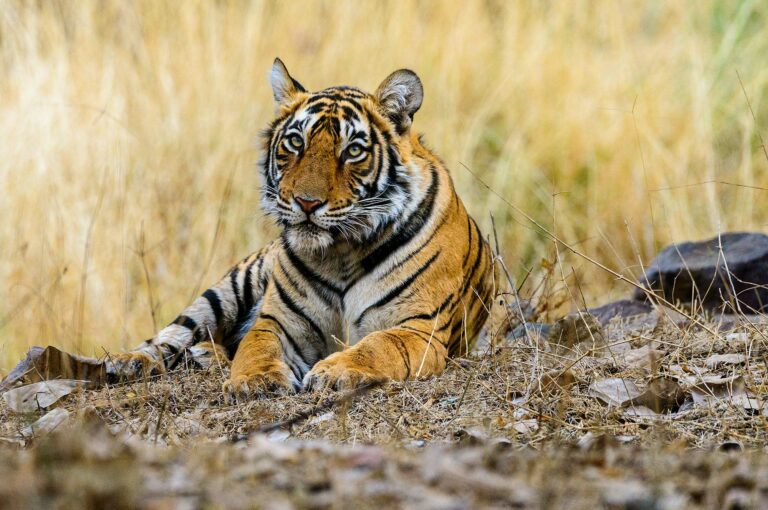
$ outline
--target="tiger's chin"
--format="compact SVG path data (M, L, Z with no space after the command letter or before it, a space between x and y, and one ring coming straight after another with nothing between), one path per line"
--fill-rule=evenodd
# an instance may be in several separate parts
M285 236L291 248L296 251L311 252L323 252L335 243L335 239L331 232L312 223L306 222L295 225L287 226L284 231Z

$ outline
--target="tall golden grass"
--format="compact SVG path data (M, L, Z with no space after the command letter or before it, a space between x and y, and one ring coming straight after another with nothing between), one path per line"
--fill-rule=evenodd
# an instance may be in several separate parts
M768 222L768 159L760 146L760 132L768 139L767 3L760 0L676 2L564 1L554 2L481 0L364 2L120 1L36 2L5 0L0 1L0 289L0 370L8 368L31 345L48 343L91 355L134 346L172 318L201 289L218 278L229 265L276 234L258 210L255 139L274 111L266 74L274 57L281 56L298 80L311 89L346 83L372 90L390 71L403 66L418 71L426 87L425 101L414 125L451 168L462 198L489 233L492 213L508 265L517 276L540 271L542 259L555 260L556 250L549 239L503 202L502 196L578 248L629 276L663 244L738 229L766 230ZM603 300L628 290L577 257L560 250L559 277L575 272L587 301Z

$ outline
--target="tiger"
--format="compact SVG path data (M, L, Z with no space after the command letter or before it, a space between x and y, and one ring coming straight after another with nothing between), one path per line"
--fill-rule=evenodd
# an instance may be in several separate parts
M496 289L496 265L490 245L460 199L445 165L412 130L412 122L423 101L423 85L416 73L405 68L394 72L372 94L355 87L337 86L310 93L292 76L278 57L269 75L277 116L262 133L262 154L258 163L263 211L282 229L279 237L229 270L221 280L193 301L175 320L137 348L111 358L108 373L135 374L148 368L161 371L174 368L187 350L210 351L218 360L232 360L229 378L223 382L224 394L234 400L328 388L339 390L385 381L429 378L443 373L449 357L468 354L487 317Z

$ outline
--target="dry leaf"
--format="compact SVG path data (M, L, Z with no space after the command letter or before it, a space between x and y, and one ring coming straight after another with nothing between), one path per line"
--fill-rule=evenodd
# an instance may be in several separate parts
M568 389L569 388L578 382L573 372L569 369L557 369L546 372L542 375L539 381L535 382L532 388L531 392L552 393Z
M666 353L661 350L653 349L649 346L646 345L637 349L632 349L624 353L624 364L629 368L644 369L650 371L656 366L658 366L659 361Z
M512 424L512 428L517 432L521 434L525 434L537 431L539 428L538 421L535 419L526 419L524 420L518 421Z
M332 420L335 416L335 414L332 410L323 414L313 417L306 422L306 426L312 426L323 422Z
M743 377L739 375L733 375L729 376L723 375L712 374L700 376L697 380L695 386L699 386L706 387L711 386L715 387L726 386L732 386L741 383L743 386Z
M640 395L642 392L633 381L620 378L608 378L592 383L589 387L588 391L590 395L597 398L610 405L618 406Z
M0 393L19 384L27 384L40 381L57 380L72 380L87 381L92 389L104 383L106 379L106 371L103 362L96 359L73 355L51 346L45 348L39 347L31 347L26 356L8 375L0 384Z
M36 437L40 437L48 434L57 428L69 418L69 413L66 409L60 408L56 408L43 416L28 427L22 430L21 435L26 438Z
M736 365L746 363L747 359L746 355L738 353L731 353L727 354L714 354L708 357L705 361L705 365L710 369L714 369L720 366L729 365Z
M54 380L50 381L43 381L13 389L6 392L3 396L10 409L17 413L28 413L37 411L48 407L57 401L85 384L85 381L69 380Z
M739 376L723 377L725 376L705 376L700 378L699 382L691 387L691 392L695 404L707 406L718 400L725 399L732 399L738 396L747 396L743 377Z
M641 394L624 403L623 407L628 405L644 407L655 413L673 413L679 410L680 406L684 403L687 397L686 393L676 380L668 377L662 377L654 379L650 382L646 390Z
M638 405L636 406L631 406L626 409L625 412L626 415L634 417L656 417L660 414L646 406Z
M760 399L754 396L751 396L745 393L746 394L738 394L733 396L731 400L734 405L741 407L753 414L763 413L763 415L768 416L768 402L764 402Z
M592 431L588 432L578 439L577 445L581 450L598 451L605 451L607 448L616 446L619 442L616 437L603 433L596 433Z

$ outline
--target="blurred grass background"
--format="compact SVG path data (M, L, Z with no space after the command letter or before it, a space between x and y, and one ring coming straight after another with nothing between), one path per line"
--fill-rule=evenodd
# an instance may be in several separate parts
M88 355L132 347L161 327L229 266L276 234L259 212L255 140L274 112L266 75L274 56L281 56L297 79L312 90L345 83L371 90L392 70L407 66L417 71L425 84L425 101L414 126L451 168L461 196L488 233L493 213L507 264L518 278L531 271L530 285L549 270L579 285L589 305L626 294L630 289L561 248L559 265L553 244L461 165L468 167L500 195L586 253L629 276L666 243L714 236L718 231L768 228L768 161L759 136L768 137L768 40L765 36L768 3L755 0L671 2L461 0L457 1L328 2L164 1L0 1L0 17L0 371L8 370L31 345L51 344Z

